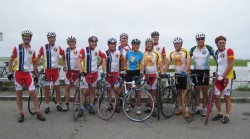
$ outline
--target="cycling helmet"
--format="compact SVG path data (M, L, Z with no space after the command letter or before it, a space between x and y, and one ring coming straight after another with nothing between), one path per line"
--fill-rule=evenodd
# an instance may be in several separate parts
M67 43L72 42L76 42L76 41L75 37L71 37L73 36L69 37L68 36Z
M133 46L135 44L140 45L141 43L139 39L133 39L131 43Z
M153 42L153 39L149 38L148 37L145 41L145 43L150 42L154 43Z
M98 38L96 36L92 36L88 38L88 42L98 42Z
M200 38L205 38L205 34L202 32L198 32L200 33L197 33L195 37L197 38L195 39Z
M47 35L47 37L56 37L56 33L54 32L48 32Z
M178 37L174 38L173 42L174 44L177 43L183 43L183 41L181 37Z
M115 38L111 38L108 40L108 44L113 43L117 43L117 40Z
M120 39L122 36L126 36L128 39L128 34L124 33L121 33L120 35Z
M151 33L151 37L155 36L159 36L159 32L155 31Z
M32 37L33 34L32 33L30 30L26 30L22 32L21 35L23 36L24 35L28 35Z

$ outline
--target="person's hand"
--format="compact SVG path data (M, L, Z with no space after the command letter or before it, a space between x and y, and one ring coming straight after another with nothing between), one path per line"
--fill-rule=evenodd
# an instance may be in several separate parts
M224 77L220 76L218 76L217 79L218 80L220 81L224 79Z
M36 75L33 79L36 84L38 81L38 77Z
M120 74L126 75L127 73L127 71L125 70L121 71L120 70Z
M8 74L8 78L11 82L13 79L14 78L12 73L10 73Z
M66 72L69 70L65 67L63 67L63 71Z
M103 79L106 75L106 73L104 71L102 74L101 72L101 76Z
M141 70L140 75L142 77L144 77L144 74Z
M186 72L181 72L180 75L181 76L185 77L186 76Z

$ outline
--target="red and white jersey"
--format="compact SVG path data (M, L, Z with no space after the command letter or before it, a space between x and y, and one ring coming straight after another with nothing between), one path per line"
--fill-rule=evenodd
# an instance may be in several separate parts
M65 58L66 62L66 66L68 70L79 70L78 64L77 60L78 62L78 58L80 54L80 49L77 48L71 49L68 47L65 52L64 54L66 59Z
M217 63L217 73L220 77L221 74L222 76L223 74L226 70L228 66L228 61L230 60L234 60L234 53L232 49L230 48L226 48L222 51L217 50L215 53L215 55ZM227 77L228 79L232 79L234 78L233 69L229 72L229 73Z
M65 59L64 50L59 46L50 46L49 44L45 44L47 45L43 46L40 48L38 56L40 57L43 56L44 60L44 68L46 69L50 69L59 68L59 55L61 55L63 59Z
M166 56L166 51L164 46L158 43L159 44L154 44L154 50L161 54L162 58L165 58Z
M88 47L81 49L80 52L79 58L83 60L82 67L83 65L83 71L87 73L91 73L99 71L98 70L98 60L99 56L102 57L103 57L103 53L97 48L93 49L91 49Z
M128 44L125 46L121 46L123 45L118 46L118 50L122 53L123 56L126 56L126 54L129 50L133 50L132 49Z
M12 52L11 59L15 60L14 61L13 71L14 69L14 71L18 70L19 71L31 71L33 70L32 65L32 63L36 62L36 56L35 51L30 47L32 46L30 46L26 48L24 48L22 44L18 44L20 45L15 46Z
M116 50L113 52L112 52L109 50L107 50L103 55L103 59L107 60L106 61L106 64L107 72L119 72L120 62L124 58L122 53L118 50Z

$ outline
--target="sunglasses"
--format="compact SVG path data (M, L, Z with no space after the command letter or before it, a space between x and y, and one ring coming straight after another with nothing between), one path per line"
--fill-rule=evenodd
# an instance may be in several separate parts
M205 38L199 38L195 39L199 41L200 40L205 40Z

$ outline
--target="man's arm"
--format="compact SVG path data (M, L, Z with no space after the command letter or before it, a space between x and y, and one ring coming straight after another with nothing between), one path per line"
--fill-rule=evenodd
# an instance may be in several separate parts
M191 61L190 63L190 58L187 58L186 61L186 65L185 72L188 72L190 69L190 65Z
M80 73L83 72L82 63L82 58L78 58L78 66Z
M234 64L234 60L228 60L228 65L224 73L223 73L222 77L225 77L223 78L227 77L227 76L229 73L233 68Z
M165 69L164 69L166 73L169 69L169 67L171 63L170 59L168 59L165 65Z

